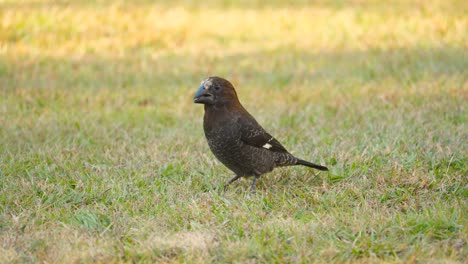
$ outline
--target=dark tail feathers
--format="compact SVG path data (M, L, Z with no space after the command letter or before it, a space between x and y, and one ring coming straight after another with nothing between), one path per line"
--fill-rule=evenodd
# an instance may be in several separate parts
M328 171L328 168L324 166L318 165L304 160L298 159L297 160L296 164L301 165L307 166L313 168L323 171Z

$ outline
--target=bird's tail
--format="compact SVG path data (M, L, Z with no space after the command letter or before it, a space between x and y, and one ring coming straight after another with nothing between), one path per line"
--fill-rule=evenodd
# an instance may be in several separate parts
M302 165L317 169L323 171L328 171L328 168L324 166L318 165L304 160L298 159L297 160L296 164L298 165Z

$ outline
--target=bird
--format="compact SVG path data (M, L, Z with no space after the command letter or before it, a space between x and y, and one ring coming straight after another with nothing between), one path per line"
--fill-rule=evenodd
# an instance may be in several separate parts
M327 167L319 165L300 159L289 153L283 145L263 128L247 110L242 105L239 100L234 86L227 80L221 77L215 76L211 76L201 82L201 85L194 95L193 102L197 104L204 104L204 109L203 128L209 147L216 158L229 169L234 172L235 176L224 185L224 190L230 184L242 177L246 178L253 177L250 187L250 192L255 194L255 185L260 176L266 173L271 172L274 168L287 166L302 165L322 171L328 171Z

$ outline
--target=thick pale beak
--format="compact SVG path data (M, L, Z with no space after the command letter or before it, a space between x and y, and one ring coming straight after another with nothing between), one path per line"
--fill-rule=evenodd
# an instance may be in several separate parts
M204 88L203 84L197 91L194 96L194 103L205 104L213 104L214 102L214 96L208 92L208 90Z

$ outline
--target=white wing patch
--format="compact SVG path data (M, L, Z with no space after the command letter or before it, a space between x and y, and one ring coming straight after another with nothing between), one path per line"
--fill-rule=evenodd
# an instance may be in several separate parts
M267 143L261 147L263 147L264 148L269 149L273 146L271 144Z

